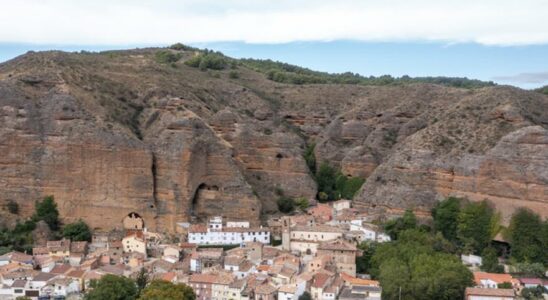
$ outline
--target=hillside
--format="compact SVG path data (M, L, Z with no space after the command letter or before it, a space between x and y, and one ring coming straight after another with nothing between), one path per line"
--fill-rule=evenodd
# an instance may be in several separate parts
M0 65L0 151L0 200L3 204L13 200L19 203L23 215L31 213L34 201L45 195L54 194L64 220L83 218L94 227L107 229L120 225L120 220L132 210L141 214L150 228L174 231L177 223L220 213L230 218L259 220L260 216L277 212L275 200L280 190L288 197L316 197L317 187L303 155L313 144L316 162L327 162L346 175L366 178L366 182L354 198L355 205L367 209L396 211L407 208L426 211L437 201L448 195L466 196L475 200L490 199L507 217L517 205L529 207L548 217L548 95L464 79L416 78L367 78L352 74L328 74L266 61L234 60L216 54L205 57L203 51L181 46L174 49L145 49L91 53L40 52L26 54Z

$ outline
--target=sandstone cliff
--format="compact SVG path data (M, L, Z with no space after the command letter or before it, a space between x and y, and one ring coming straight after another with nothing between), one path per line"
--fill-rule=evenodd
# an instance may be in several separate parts
M194 54L189 51L179 51L183 58L173 66L159 63L153 58L158 48L97 53L71 53L55 52L29 53L0 65L0 203L15 200L21 207L22 216L31 214L34 201L48 194L54 194L64 221L82 218L95 228L119 227L124 216L133 211L144 217L147 226L155 230L175 231L176 223L221 214L229 218L259 220L261 215L276 212L275 191L281 189L289 196L314 198L316 185L303 158L305 146L314 142L317 161L328 161L347 175L368 178L355 199L356 206L395 209L411 208L426 211L438 200L448 195L466 196L474 200L490 199L507 217L516 206L527 206L548 217L548 96L508 87L494 87L470 90L427 84L410 84L390 86L367 86L334 84L290 85L267 80L264 75L242 66L237 66L238 78L229 77L229 70L203 72L182 63Z

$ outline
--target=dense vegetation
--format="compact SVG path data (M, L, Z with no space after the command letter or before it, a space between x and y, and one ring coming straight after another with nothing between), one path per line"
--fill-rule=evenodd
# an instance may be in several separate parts
M488 272L502 273L504 268L498 263L500 254L491 241L497 233L505 230L499 225L500 217L486 201L478 202L470 202L463 199L450 197L438 203L432 210L433 224L432 228L424 224L420 225L412 211L408 209L402 217L384 222L384 229L394 239L387 243L363 242L358 247L364 254L356 259L357 273L369 273L381 282L383 289L383 299L398 299L401 291L401 299L462 299L465 287L473 285L471 274L459 260L458 253L472 253L483 256L482 270ZM528 277L543 277L545 268L548 263L548 225L548 220L544 221L536 214L526 209L519 209L513 214L509 228L505 231L511 247L510 262L516 275ZM540 292L533 289L529 293L533 296Z
M305 68L285 63L270 60L248 59L241 59L240 62L244 65L256 71L266 74L268 79L278 82L294 84L323 84L327 83L344 84L379 85L386 85L416 83L431 83L449 86L468 88L476 88L495 85L495 83L465 78L445 77L417 77L413 78L406 75L398 78L387 75L377 77L373 76L366 77L358 74L349 72L337 74L315 71Z
M63 237L69 239L73 241L91 241L91 237L92 235L90 230L88 226L84 221L80 220L79 221L69 224L65 225L62 232Z
M88 226L81 220L71 224L68 224L61 228L61 224L59 220L59 213L53 196L47 196L41 201L37 201L35 205L35 211L31 218L22 222L18 221L13 229L4 228L0 229L0 255L14 250L31 253L33 246L33 232L36 228L38 222L42 221L46 223L52 234L52 238L60 238L62 236L78 241L83 240L91 241L91 233Z
M326 163L322 163L319 168L314 177L318 185L318 194L317 198L322 202L331 201L341 199L352 199L365 181L365 179L358 177L347 177L339 171L337 171L332 167Z
M293 212L296 208L301 209L299 210L304 211L308 208L309 204L309 203L308 199L304 198L305 197L294 198L289 197L285 195L284 194L283 190L277 188L276 193L278 197L277 202L278 210L281 212L285 213L289 213Z
M203 53L201 53L186 61L185 64L192 67L198 68L204 71L208 69L217 70L221 70L226 68L229 63L229 59L225 57L222 53L207 51L207 50Z
M399 299L401 293L401 299L463 299L465 288L473 285L472 274L460 261L458 257L451 253L452 248L450 242L446 240L439 234L435 235L416 229L410 229L400 232L396 241L378 245L374 254L371 259L371 274L379 280L383 288L383 299Z
M179 53L175 53L167 50L162 50L164 51L160 51L156 52L155 57L156 61L160 63L165 63L165 64L178 62L177 61L183 56Z
M137 282L129 278L109 274L102 277L100 280L91 282L92 289L85 295L84 300L101 300L105 299L118 300L133 300L137 299L142 300L194 300L196 297L194 291L188 286L184 284L174 284L169 282L158 280L154 280L148 284L148 279L144 282L139 282L139 277ZM140 274L144 272L143 270Z
M548 95L548 85L544 86L540 88L536 89L536 91L543 94Z

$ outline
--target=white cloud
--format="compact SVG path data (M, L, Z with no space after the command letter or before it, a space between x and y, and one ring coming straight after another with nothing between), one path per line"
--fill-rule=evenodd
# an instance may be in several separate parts
M462 0L458 1L426 0L339 0L333 1L311 0L181 0L147 1L79 0L0 0L0 42L12 42L54 44L103 44L107 45L138 44L167 44L179 41L189 43L221 41L243 41L253 43L275 43L297 41L320 41L342 39L351 39L367 41L440 41L449 43L472 42L488 45L523 45L548 43L548 0Z
M531 72L529 73L522 73L514 75L506 76L499 76L493 77L493 80L503 82L517 83L524 84L540 84L548 82L548 72Z

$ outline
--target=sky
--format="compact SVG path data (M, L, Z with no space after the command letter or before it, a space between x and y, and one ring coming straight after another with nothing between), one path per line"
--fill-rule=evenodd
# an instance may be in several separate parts
M548 0L454 0L450 1L436 0L341 0L333 1L311 0L107 0L26 0L16 1L0 0L0 62L30 51L57 49L68 51L89 50L93 51L167 45L177 42L218 50L232 57L269 58L328 72L354 72L366 75L455 76L491 80L501 84L510 84L525 88L534 88L548 84Z

